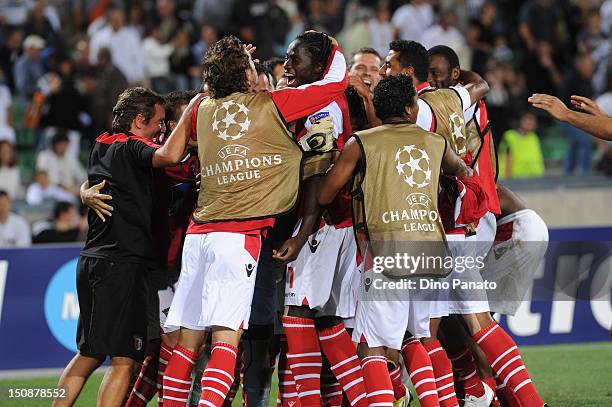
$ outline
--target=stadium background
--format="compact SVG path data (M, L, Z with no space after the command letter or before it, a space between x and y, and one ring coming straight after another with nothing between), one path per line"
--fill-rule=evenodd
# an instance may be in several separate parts
M612 1L499 0L377 1L316 0L130 1L125 2L52 0L48 1L0 1L0 141L0 186L11 198L13 212L27 220L29 234L35 238L44 229L54 229L53 208L62 200L78 205L71 186L80 184L78 169L71 174L71 180L57 179L57 167L48 163L53 154L50 142L54 134L65 134L69 141L66 156L85 166L91 140L107 125L116 95L127 86L140 83L162 92L199 86L199 61L210 44L229 32L257 45L260 60L283 55L290 40L305 29L320 29L336 36L348 55L363 46L372 46L384 55L398 25L400 38L418 40L429 46L445 43L458 51L463 67L479 71L492 86L487 100L496 143L500 151L500 182L518 192L549 224L552 243L545 266L537 276L533 291L535 300L526 302L517 317L502 320L518 343L524 345L527 365L550 405L612 406L612 350L610 332L612 321L612 216L608 205L612 200L612 147L528 109L526 97L535 92L553 93L567 102L571 93L594 98L612 115ZM74 232L71 243L14 248L0 246L0 387L52 385L75 349L74 334L79 309L73 282L76 260L86 228L79 207L64 216ZM536 115L535 144L514 146L507 142L529 112ZM117 24L123 36L104 41L102 32L107 23ZM125 10L125 22L105 20L113 4ZM110 60L97 57L103 41L110 50ZM95 398L93 382L85 396ZM45 44L24 40L38 36ZM512 171L506 174L506 161L512 161ZM138 46L126 49L127 42L135 40ZM54 193L58 187L69 193ZM80 405L91 405L86 397Z

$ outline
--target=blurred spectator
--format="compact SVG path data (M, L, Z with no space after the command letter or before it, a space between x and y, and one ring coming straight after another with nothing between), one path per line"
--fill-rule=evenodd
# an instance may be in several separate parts
M131 85L142 83L145 77L144 60L142 50L140 34L134 29L125 26L125 13L120 7L112 7L107 11L108 21L106 26L93 34L90 44L90 59L92 64L96 64L98 52L102 48L108 48L111 52L113 64L124 74L128 81Z
M37 1L32 9L29 11L27 20L24 26L24 35L36 35L45 39L46 43L51 46L57 46L61 44L61 40L52 24L45 14L47 3L46 1Z
M166 94L172 90L172 84L170 80L170 57L174 51L174 47L171 43L163 44L161 30L158 25L153 25L148 31L148 36L144 39L143 44L144 60L146 73L151 82L151 86L155 91Z
M43 170L36 170L33 183L28 188L26 194L26 201L29 205L36 206L41 204L46 201L64 201L76 204L78 199L72 194L68 192L56 185L51 185L49 182L49 177L47 171Z
M78 197L81 183L87 178L86 172L76 158L66 154L69 142L68 137L63 133L59 133L54 135L51 141L51 148L40 152L36 161L36 169L48 172L49 181L50 185L58 186Z
M432 25L435 17L433 8L427 0L412 0L397 9L393 15L391 20L396 32L395 36L400 39L418 41L424 31Z
M0 140L7 140L14 144L15 142L15 132L13 128L13 124L11 107L12 103L11 93L8 87L3 82L3 73L0 69Z
M4 140L0 142L0 190L6 191L11 197L18 198L23 197L23 189L19 169L16 158L15 152L11 143Z
M607 37L602 30L601 20L599 10L593 9L588 12L587 21L583 29L578 34L576 39L578 50L581 53L590 54L603 44L603 42L607 41Z
M347 25L343 31L338 35L338 39L342 45L343 49L347 55L354 54L359 49L365 46L371 46L374 40L369 22L375 17L372 9L362 7L355 10L355 14L353 20L353 24Z
M93 80L88 82L88 89L91 96L92 129L94 137L111 128L112 114L112 110L117 100L118 95L128 87L127 80L120 70L112 64L110 51L106 48L101 48L98 54Z
M127 24L128 28L135 30L139 34L141 38L145 35L145 30L143 18L143 8L141 4L134 3L129 6L127 13L127 18L128 22Z
M194 5L193 14L197 21L204 24L213 26L217 28L226 27L230 16L234 7L235 0L225 0L221 1L217 0L195 0Z
M49 225L50 227L43 230L38 233L33 237L32 242L36 244L41 243L54 243L75 242L84 240L87 227L87 223L82 220L78 215L75 207L72 203L66 202L57 202L53 209L53 222Z
M420 41L427 50L437 45L445 45L451 47L458 54L461 66L470 66L469 61L466 60L467 53L465 47L465 39L459 30L454 25L454 15L452 10L443 10L440 16L439 23L430 27L423 32L420 37Z
M535 133L537 126L537 120L533 113L528 112L523 114L520 120L519 128L515 130L508 130L503 134L499 150L500 165L499 166L500 176L508 178L529 178L540 177L544 175L544 162L542 152L538 135Z
M210 47L219 39L217 29L212 26L206 24L201 27L199 40L192 46L192 52L194 59L194 63L197 67L200 65L202 61L204 56Z
M553 57L551 47L549 43L544 41L538 43L535 48L535 53L529 56L525 61L523 65L523 71L526 76L528 89L532 93L557 94L559 87L562 83L562 76Z
M180 26L179 22L175 15L175 4L173 0L156 0L156 6L157 16L159 20L156 25L160 28L160 38L162 43L166 43L172 40Z
M0 1L0 14L3 18L5 23L12 26L19 26L24 24L28 16L28 11L32 8L34 4L34 0L12 0L8 1Z
M66 133L70 141L68 153L71 157L77 158L80 150L80 141L82 131L91 124L91 120L86 110L87 103L84 96L77 89L74 74L74 68L72 60L67 57L62 57L58 59L57 71L48 75L48 90L49 94L46 96L45 109L41 119L40 126L44 131L46 137L45 141L49 139L59 132Z
M607 35L612 35L612 0L606 0L601 6L600 10L601 22L601 28L603 32Z
M44 70L41 58L41 51L45 46L45 41L37 35L31 35L26 37L23 43L24 52L16 61L13 72L15 80L15 87L17 92L24 102L29 101L37 89L37 82L44 75Z
M485 74L487 64L496 44L496 33L494 27L497 9L493 2L486 2L483 6L480 12L479 18L471 21L467 37L468 44L473 51L472 58L471 69L481 75Z
M17 214L11 213L12 203L10 198L6 191L0 189L0 248L27 247L31 245L31 238L29 226L26 220Z
M527 48L535 53L538 43L545 42L553 46L553 53L564 46L564 21L561 9L553 0L529 0L523 4L520 10L519 19L519 33Z
M577 173L581 174L590 172L591 167L593 148L594 143L592 137L587 133L568 123L563 122L562 125L569 140L569 147L565 162L564 169L567 174ZM593 98L593 89L591 85L591 80L593 73L593 63L588 53L575 58L573 68L564 81L565 87L562 97L563 101L573 110L578 110L571 104L570 95L577 95L584 96L589 98Z
M274 55L274 44L285 42L285 38L290 26L290 22L284 10L277 5L271 0L236 0L232 16L230 20L230 31L235 33L243 40L247 43L254 43L257 47L257 56L262 60L267 60ZM330 0L331 3L336 0Z
M186 90L196 88L201 82L199 67L195 67L189 40L189 36L186 30L180 29L173 40L173 45L174 49L170 57L170 66L174 82L174 90ZM197 79L197 85L191 79Z
M370 18L369 23L369 30L371 39L369 45L378 51L382 55L386 55L388 52L389 43L394 39L394 31L393 26L390 21L391 14L388 6L386 2L381 2L377 5L375 17ZM367 44L361 44L361 47L365 46Z
M22 41L22 32L18 29L10 29L6 35L6 38L3 44L0 44L0 69L4 74L5 83L13 93L15 90L15 86L13 68L19 56L19 52Z

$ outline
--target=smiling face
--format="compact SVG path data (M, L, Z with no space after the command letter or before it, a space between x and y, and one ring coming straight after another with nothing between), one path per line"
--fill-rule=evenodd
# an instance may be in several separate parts
M377 85L381 77L379 72L381 61L377 55L370 53L359 53L354 56L350 71L351 74L356 74L372 89Z
M290 87L296 87L317 81L321 76L323 69L320 63L314 64L311 56L299 40L296 40L292 42L288 48L284 65L285 76L287 79L287 85Z
M438 88L447 88L456 84L461 71L457 67L451 70L448 62L443 56L433 54L430 58L430 63L428 81L431 86Z

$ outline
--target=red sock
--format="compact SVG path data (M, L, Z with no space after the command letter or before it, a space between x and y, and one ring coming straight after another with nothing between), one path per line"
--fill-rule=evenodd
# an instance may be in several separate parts
M299 407L300 405L299 399L292 372L288 364L286 356L287 350L287 344L286 337L281 337L281 348L279 356L278 369L278 383L279 387L278 396L281 407Z
M346 331L342 322L330 328L320 329L318 333L321 349L330 362L332 372L342 387L352 407L367 407L368 403L367 396L362 374L360 362L356 353L355 346L351 338Z
M393 407L394 395L393 388L387 367L387 360L385 356L370 356L362 359L362 368L367 394L368 402L370 406L385 407Z
M458 401L454 389L454 383L451 363L446 353L438 340L434 340L423 344L423 345L429 356L431 361L434 373L436 386L438 394L438 399L441 407L453 407L458 406Z
M322 357L316 330L313 319L283 316L283 327L287 337L288 345L287 359L293 375L301 405L304 407L311 406L315 406L319 407L321 403L320 384L320 378L322 362Z
M502 380L497 376L495 376L496 390L496 394L497 392L499 398L505 407L522 407L521 402L514 393L508 386L504 385Z
M157 377L157 366L156 355L147 355L142 364L140 372L128 399L124 407L145 407L155 394L157 387L156 381Z
M390 361L388 361L388 368L393 388L394 394L394 398L396 401L402 399L406 394L406 389L402 381L401 372L401 366L397 365Z
M223 405L225 407L231 407L240 386L242 378L242 370L244 365L243 352L242 347L239 345L236 362L234 370L234 379ZM243 387L242 398L243 405L246 405L247 401L246 399L246 395Z
M163 390L164 398L163 403L164 407L184 407L188 400L189 393L191 386L191 373L197 359L197 354L177 345L174 349L168 364L166 367L163 379Z
M482 379L482 382L492 389L494 394L494 397L491 403L491 407L500 407L499 401L497 397L496 385L496 381L494 377L488 377Z
M451 362L454 371L458 371L460 380L463 384L464 391L466 395L472 395L476 397L480 397L484 395L485 391L480 378L477 372L474 360L471 351L467 346L463 346L460 350L449 355Z
M211 357L203 373L201 381L202 390L199 404L209 407L218 407L222 406L234 380L234 371L236 363L238 348L230 344L222 342L217 342L212 346Z
M161 347L160 345L159 363L157 375L157 385L158 403L158 407L161 407L163 404L163 378L165 373L166 367L171 357L173 352L173 348L166 344L162 342Z
M419 339L411 338L404 342L401 351L404 362L411 381L416 391L421 407L439 407L438 396L432 363L428 354Z
M492 322L489 326L474 334L473 338L481 348L486 355L488 360L496 374L503 380L503 384L510 387L516 395L524 407L540 407L544 404L530 378L526 368L523 363L516 344L512 339L496 322Z
M330 367L329 361L324 356L321 377L321 394L324 407L341 407L343 398L343 394L341 385L336 378Z

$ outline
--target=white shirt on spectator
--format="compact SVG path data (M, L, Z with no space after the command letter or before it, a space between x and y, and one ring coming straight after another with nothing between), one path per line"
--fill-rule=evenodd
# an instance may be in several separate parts
M72 188L79 187L83 181L88 177L86 172L77 159L66 153L63 157L60 157L51 150L45 150L40 152L37 158L36 165L37 170L42 170L48 172L49 182L52 185L62 185L67 188Z
M0 14L4 17L6 25L18 26L23 25L26 21L30 10L34 5L34 0L0 0Z
M33 183L28 187L26 195L26 201L29 205L34 206L41 205L45 201L68 202L75 204L77 203L76 197L68 192L59 187L54 185L50 185L45 188L37 183Z
M395 11L392 18L392 23L399 31L399 35L400 39L417 41L422 33L434 23L434 12L430 3L424 3L419 5L407 4L402 6Z
M388 52L389 43L393 40L393 25L389 22L381 23L375 18L371 18L368 23L369 27L372 48L376 49L383 58Z
M610 91L599 96L596 100L596 102L604 112L610 116L612 116L612 88Z
M144 61L141 44L141 37L137 31L128 27L123 27L115 32L110 26L106 26L98 31L92 36L90 44L90 62L94 65L97 61L97 57L98 53L101 48L107 48L110 50L113 64L124 74L130 83L139 82L143 81L145 76Z
M6 85L0 85L0 140L6 140L14 144L15 142L15 132L13 128L9 125L8 120L8 112L12 104L12 101L10 91Z
M446 45L456 50L463 47L465 43L465 39L459 30L453 26L448 27L445 31L441 25L434 25L423 32L419 41L427 50L437 45Z
M11 198L23 198L23 189L22 187L19 169L16 165L12 167L0 167L0 190L6 191Z
M31 240L30 229L27 221L22 217L11 212L8 216L6 224L0 223L0 248L23 247L27 247L31 245Z
M164 77L170 74L170 62L169 58L175 48L170 44L162 44L156 39L152 37L147 37L143 42L144 59L146 71L150 78Z

